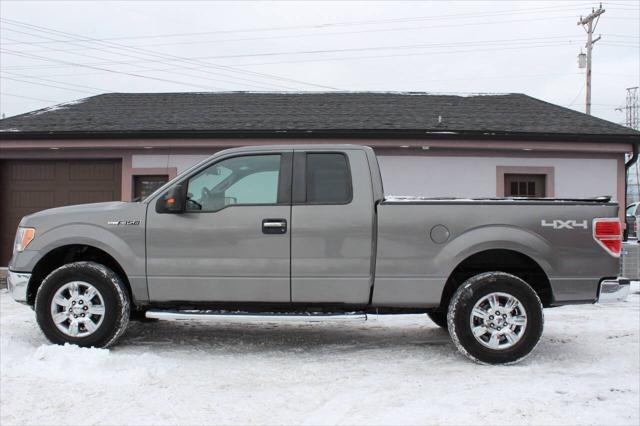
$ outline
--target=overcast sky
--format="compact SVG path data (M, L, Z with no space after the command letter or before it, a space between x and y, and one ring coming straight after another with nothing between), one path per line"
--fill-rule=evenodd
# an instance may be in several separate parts
M587 39L584 29L576 24L580 15L588 15L597 2L571 1L302 2L128 1L1 1L0 113L9 116L106 92L169 92L233 90L258 91L416 91L454 93L521 93L584 112L585 72L577 66L577 56ZM594 47L593 90L593 114L621 124L625 114L614 109L625 104L626 88L640 84L640 0L603 2L605 10L595 32L603 37Z

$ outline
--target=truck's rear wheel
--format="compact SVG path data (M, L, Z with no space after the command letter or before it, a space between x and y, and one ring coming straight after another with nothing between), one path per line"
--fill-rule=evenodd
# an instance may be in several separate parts
M539 341L543 330L543 314L541 301L535 291L523 280L515 276L501 272L488 272L471 277L456 291L450 303L447 318L449 331L459 351L474 361L489 364L506 364L521 361L533 350Z
M447 313L445 312L439 312L441 311L435 312L436 311L432 312L428 312L427 314L430 319L438 326L444 329L448 329L447 317Z
M126 289L119 276L104 265L92 262L77 262L62 266L47 276L38 290L36 297L35 306L37 322L45 335L52 343L59 344L70 343L85 347L107 347L113 344L126 329L129 318L130 303Z

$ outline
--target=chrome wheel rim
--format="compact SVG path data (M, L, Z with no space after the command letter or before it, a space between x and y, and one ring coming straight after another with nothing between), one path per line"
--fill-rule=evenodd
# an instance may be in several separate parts
M54 295L51 304L51 317L57 329L66 335L74 338L85 337L94 333L100 327L105 315L105 307L103 298L100 292L91 284L83 281L72 281L61 286Z
M510 348L517 344L522 338L526 329L527 321L527 314L525 308L517 298L510 294L502 292L495 292L487 295L478 300L471 311L470 320L471 331L476 340L484 346L496 350L502 350Z

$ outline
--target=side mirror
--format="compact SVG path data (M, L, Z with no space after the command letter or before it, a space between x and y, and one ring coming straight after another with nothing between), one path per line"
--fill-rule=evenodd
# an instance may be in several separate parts
M186 201L186 191L182 184L177 184L169 189L167 193L163 194L158 200L156 204L156 212L161 213L181 213L185 211Z

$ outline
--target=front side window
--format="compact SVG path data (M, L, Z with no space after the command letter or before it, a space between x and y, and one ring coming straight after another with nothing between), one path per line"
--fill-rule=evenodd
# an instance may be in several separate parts
M229 205L276 204L278 200L278 186L280 170L280 154L275 155L260 155L235 157L223 160L207 168L194 176L189 180L187 192L187 211L217 211Z
M352 197L352 189L350 173L346 157L344 154L334 153L308 153L306 159L306 178L307 186L306 191L308 203L342 204L349 203Z

